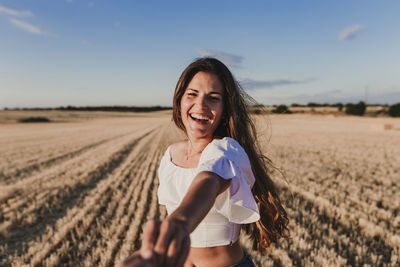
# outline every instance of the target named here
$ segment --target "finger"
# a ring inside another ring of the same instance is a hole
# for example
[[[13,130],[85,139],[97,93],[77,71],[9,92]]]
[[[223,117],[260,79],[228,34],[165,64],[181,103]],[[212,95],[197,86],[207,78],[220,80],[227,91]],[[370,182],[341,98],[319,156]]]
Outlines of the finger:
[[[145,250],[140,252],[141,257],[145,260],[155,260],[156,256],[155,257],[155,252],[154,252],[151,250]]]
[[[161,223],[160,230],[155,247],[154,248],[155,251],[160,253],[165,254],[167,250],[170,239],[171,238],[173,234],[172,229],[173,226],[171,222],[167,220],[166,220]]]
[[[166,256],[167,249],[172,235],[173,235],[172,228],[171,230],[172,225],[170,221],[166,220],[165,220],[161,223],[160,230],[156,244],[154,248],[154,251],[159,255],[158,260],[159,258],[159,262],[158,262],[160,266],[163,266]]]
[[[153,260],[148,260],[142,259],[138,251],[136,252],[117,265],[115,266],[118,267],[154,267],[155,265],[155,261]]]
[[[180,250],[178,259],[176,261],[175,266],[181,267],[182,266],[183,266],[188,256],[190,249],[190,238],[191,237],[187,236],[183,239],[182,243],[181,248]]]
[[[139,253],[137,252],[134,253],[124,260],[124,261],[117,265],[117,267],[121,267],[130,266],[135,262],[141,258]]]
[[[143,232],[142,244],[140,250],[143,258],[146,258],[146,256],[142,254],[146,252],[144,251],[152,251],[154,248],[158,235],[160,223],[158,220],[149,220],[145,225]]]
[[[184,237],[180,238],[174,238],[169,245],[167,253],[166,264],[168,266],[175,266],[176,259],[179,257],[180,249],[181,244]]]

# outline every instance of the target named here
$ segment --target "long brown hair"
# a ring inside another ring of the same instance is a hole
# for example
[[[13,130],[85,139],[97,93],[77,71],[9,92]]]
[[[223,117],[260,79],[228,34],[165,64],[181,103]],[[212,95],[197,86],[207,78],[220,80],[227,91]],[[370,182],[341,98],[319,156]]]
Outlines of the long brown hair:
[[[185,131],[180,112],[181,108],[180,105],[181,99],[189,83],[197,72],[201,71],[215,74],[220,80],[224,89],[224,110],[221,121],[214,134],[215,136],[224,137],[230,137],[236,140],[243,147],[247,154],[251,163],[252,169],[256,180],[252,190],[254,196],[260,212],[260,218],[257,222],[244,225],[244,229],[253,241],[253,249],[264,252],[273,242],[277,242],[279,238],[288,236],[289,231],[287,226],[289,221],[287,214],[280,201],[276,187],[270,177],[270,168],[274,168],[271,161],[261,151],[257,138],[256,128],[252,120],[247,106],[245,100],[250,98],[242,89],[229,70],[222,62],[214,58],[198,58],[184,70],[179,79],[176,86],[173,101],[173,119],[178,128]]]

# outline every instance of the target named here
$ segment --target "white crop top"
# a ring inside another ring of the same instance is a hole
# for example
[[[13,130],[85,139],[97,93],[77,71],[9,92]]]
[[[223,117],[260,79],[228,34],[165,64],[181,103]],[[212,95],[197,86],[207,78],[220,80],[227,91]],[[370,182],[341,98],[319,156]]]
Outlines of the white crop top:
[[[171,160],[170,151],[170,147],[168,147],[162,159],[158,170],[159,180],[158,196],[159,204],[165,205],[168,214],[171,214],[179,205],[196,175],[202,171],[210,171],[215,173],[225,179],[232,179],[230,188],[218,195],[213,207],[194,231],[190,234],[191,244],[192,247],[211,247],[231,244],[237,241],[240,231],[240,224],[246,224],[258,221],[260,217],[258,208],[251,190],[255,180],[248,157],[244,150],[237,141],[228,137],[221,139],[215,139],[206,146],[201,155],[197,168],[185,168],[175,165]]]

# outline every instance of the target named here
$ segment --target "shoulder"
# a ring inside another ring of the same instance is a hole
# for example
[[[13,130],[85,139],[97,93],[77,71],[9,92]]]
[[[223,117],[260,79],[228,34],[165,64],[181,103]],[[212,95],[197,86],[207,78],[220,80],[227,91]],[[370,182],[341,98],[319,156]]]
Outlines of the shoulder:
[[[221,139],[214,139],[206,148],[200,158],[199,167],[202,170],[206,170],[214,172],[223,178],[228,179],[237,176],[244,179],[248,185],[252,186],[255,180],[250,162],[247,154],[239,142],[232,138],[228,137],[225,137]]]
[[[215,142],[219,145],[224,146],[228,149],[243,149],[237,140],[234,139],[230,137],[225,137],[221,139],[215,139]]]
[[[187,146],[187,142],[188,141],[184,140],[182,141],[181,141],[171,144],[169,149],[171,158],[175,159],[176,157],[185,153]]]
[[[182,141],[181,142],[177,142],[172,144],[167,147],[161,159],[158,170],[159,177],[161,178],[173,171],[173,168],[171,168],[172,164],[169,163],[174,162],[175,159],[176,161],[176,157],[180,155],[184,144],[186,142]]]
[[[232,157],[242,156],[246,154],[244,149],[243,148],[239,143],[239,142],[234,139],[230,137],[225,137],[221,139],[214,139],[211,145],[210,146],[210,150],[216,151],[220,151],[222,153],[226,156],[234,156]]]
[[[181,140],[183,141],[179,141],[174,143],[170,145],[172,151],[173,150],[181,150],[185,148],[187,144],[187,140]]]
[[[221,139],[214,139],[205,149],[202,154],[200,162],[204,162],[211,159],[222,159],[222,158],[233,161],[238,163],[242,163],[243,161],[247,162],[248,158],[246,153],[242,146],[234,139],[229,137],[225,137]]]

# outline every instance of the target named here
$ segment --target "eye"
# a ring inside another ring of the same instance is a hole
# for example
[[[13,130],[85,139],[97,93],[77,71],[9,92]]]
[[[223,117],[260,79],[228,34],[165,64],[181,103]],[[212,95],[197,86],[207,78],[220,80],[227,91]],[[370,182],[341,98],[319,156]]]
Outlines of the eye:
[[[210,100],[215,102],[220,101],[220,98],[216,96],[209,96],[209,98]]]
[[[192,96],[192,97],[197,95],[197,92],[190,90],[191,91],[187,91],[184,93],[188,96]]]

